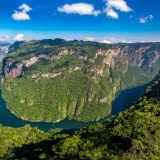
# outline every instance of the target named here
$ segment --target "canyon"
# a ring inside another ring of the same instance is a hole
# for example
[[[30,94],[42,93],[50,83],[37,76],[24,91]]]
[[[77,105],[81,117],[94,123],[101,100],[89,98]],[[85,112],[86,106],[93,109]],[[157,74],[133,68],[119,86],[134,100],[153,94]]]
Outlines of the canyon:
[[[38,41],[34,40],[30,41],[15,42],[9,49],[9,52],[3,61],[3,73],[4,77],[2,83],[3,97],[6,101],[7,108],[18,117],[27,120],[35,122],[43,121],[56,123],[55,122],[60,121],[66,118],[85,122],[92,121],[96,121],[110,114],[112,105],[112,102],[115,98],[116,93],[128,88],[144,85],[148,83],[159,73],[160,65],[160,43],[154,43],[112,44],[105,44],[94,42],[76,41],[78,40],[68,41],[61,39],[47,39]]]

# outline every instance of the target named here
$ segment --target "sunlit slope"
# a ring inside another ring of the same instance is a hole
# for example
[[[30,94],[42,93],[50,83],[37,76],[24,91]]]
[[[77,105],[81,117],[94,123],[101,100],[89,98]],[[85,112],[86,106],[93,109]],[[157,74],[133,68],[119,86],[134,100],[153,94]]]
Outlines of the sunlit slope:
[[[111,112],[111,103],[115,96],[116,92],[134,86],[146,84],[153,79],[160,69],[160,62],[159,58],[160,54],[160,47],[159,43],[133,44],[118,44],[112,45],[93,42],[73,41],[67,41],[60,39],[56,39],[54,40],[28,41],[18,42],[10,46],[10,50],[3,62],[3,72],[5,76],[2,86],[3,94],[8,109],[17,116],[25,120],[36,121],[56,122],[66,118],[73,119],[80,121],[92,121],[97,120],[106,116]]]

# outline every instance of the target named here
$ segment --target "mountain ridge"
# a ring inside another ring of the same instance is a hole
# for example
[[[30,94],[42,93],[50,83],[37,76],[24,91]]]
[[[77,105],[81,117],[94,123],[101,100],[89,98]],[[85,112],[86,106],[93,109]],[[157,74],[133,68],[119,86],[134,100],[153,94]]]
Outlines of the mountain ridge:
[[[160,67],[160,43],[126,44],[104,44],[96,42],[72,41],[67,41],[60,39],[50,40],[50,39],[38,41],[39,40],[30,41],[16,42],[10,47],[9,52],[3,62],[3,72],[5,76],[2,84],[3,96],[6,101],[7,107],[17,116],[23,119],[33,121],[37,121],[56,122],[66,118],[73,119],[80,121],[95,121],[108,115],[111,110],[111,104],[115,96],[116,92],[132,87],[145,84],[152,80],[159,71]],[[9,101],[6,97],[10,97]],[[28,93],[24,92],[27,90]],[[12,107],[13,105],[17,107]]]

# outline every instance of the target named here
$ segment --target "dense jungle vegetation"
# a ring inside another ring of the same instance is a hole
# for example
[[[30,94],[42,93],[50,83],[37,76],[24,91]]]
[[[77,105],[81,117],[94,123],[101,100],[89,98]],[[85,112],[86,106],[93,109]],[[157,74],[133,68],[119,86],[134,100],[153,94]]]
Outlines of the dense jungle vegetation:
[[[160,68],[159,54],[160,48],[159,43],[133,44],[117,44],[113,45],[94,42],[75,41],[66,41],[61,39],[49,40],[49,39],[37,41],[36,40],[30,41],[15,42],[9,49],[9,52],[3,62],[3,73],[5,77],[2,84],[2,95],[6,103],[7,108],[18,117],[24,120],[50,122],[57,122],[66,118],[84,122],[88,121],[96,121],[110,114],[112,102],[115,98],[116,93],[127,88],[143,85],[151,81],[155,76]]]
[[[8,127],[0,126],[0,155],[2,159],[43,159],[57,159],[57,160],[61,159],[65,160],[71,159],[75,160],[77,159],[100,160],[104,159],[109,160],[136,160],[159,160],[160,154],[160,86],[160,77],[158,77],[154,83],[147,89],[145,94],[129,109],[121,113],[117,116],[112,117],[112,119],[109,119],[103,124],[98,123],[97,125],[82,129],[72,134],[57,134],[53,131],[46,133],[41,131],[37,128],[32,128],[27,125],[21,128],[12,128]]]

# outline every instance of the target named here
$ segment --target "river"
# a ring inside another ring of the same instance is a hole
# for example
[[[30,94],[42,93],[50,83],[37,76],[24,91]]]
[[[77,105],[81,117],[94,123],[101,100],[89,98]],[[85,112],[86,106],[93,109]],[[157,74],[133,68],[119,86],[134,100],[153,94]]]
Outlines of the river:
[[[39,126],[37,127],[42,130],[47,131],[50,129],[57,128],[61,128],[64,130],[74,130],[78,129],[92,125],[96,124],[98,122],[79,122],[75,120],[70,120],[66,119],[56,123],[38,122],[31,122],[22,120],[13,115],[6,107],[5,101],[3,99],[1,95],[2,91],[0,89],[0,123],[6,126],[15,127],[13,128],[21,127],[27,124],[28,124],[33,127],[35,126]],[[113,102],[112,105],[112,111],[110,115],[98,121],[102,123],[106,121],[106,119],[112,117],[112,115],[116,115],[120,112],[125,110],[125,109],[130,107],[144,92],[147,86],[148,85],[143,85],[145,86],[134,87],[136,88],[127,89],[119,93],[117,93],[116,98]]]

